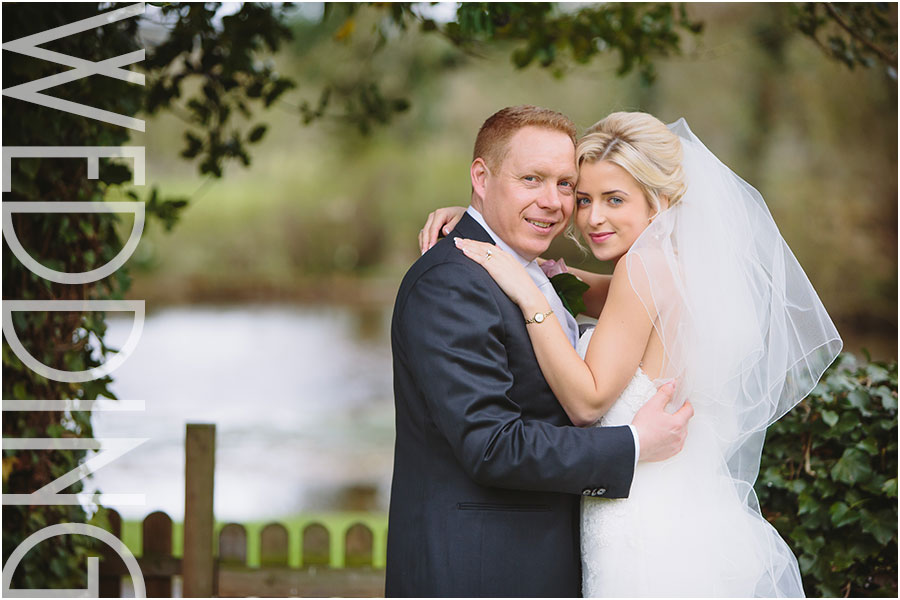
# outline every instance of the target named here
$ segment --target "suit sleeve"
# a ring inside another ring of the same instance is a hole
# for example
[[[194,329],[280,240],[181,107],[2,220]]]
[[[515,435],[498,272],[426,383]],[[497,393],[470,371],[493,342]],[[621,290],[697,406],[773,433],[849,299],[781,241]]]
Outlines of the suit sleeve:
[[[429,412],[469,476],[480,484],[495,487],[580,494],[592,491],[606,497],[627,497],[631,485],[635,459],[635,444],[629,427],[579,428],[523,419],[518,405],[510,399],[513,380],[504,346],[505,326],[492,283],[473,273],[466,264],[444,263],[427,270],[413,285],[402,309],[401,341],[407,362]]]

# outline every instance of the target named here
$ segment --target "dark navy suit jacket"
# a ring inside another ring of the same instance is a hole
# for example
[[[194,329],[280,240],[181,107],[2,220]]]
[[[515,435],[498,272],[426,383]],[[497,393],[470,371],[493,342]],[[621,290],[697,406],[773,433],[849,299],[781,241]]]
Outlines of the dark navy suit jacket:
[[[386,596],[478,597],[483,596],[581,596],[579,525],[581,494],[627,497],[633,476],[634,444],[629,427],[574,428],[549,388],[537,363],[520,309],[508,298],[481,266],[462,255],[451,239],[462,236],[493,243],[486,231],[466,214],[451,235],[439,242],[411,267],[400,286],[391,328],[396,416],[396,444],[389,519],[386,580]]]

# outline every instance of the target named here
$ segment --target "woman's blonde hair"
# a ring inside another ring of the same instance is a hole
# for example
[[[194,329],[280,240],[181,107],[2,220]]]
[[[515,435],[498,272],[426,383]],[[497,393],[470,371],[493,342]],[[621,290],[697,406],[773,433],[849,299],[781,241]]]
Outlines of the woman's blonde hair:
[[[641,112],[615,112],[591,126],[579,141],[576,150],[577,164],[592,163],[605,160],[614,163],[625,170],[637,181],[652,207],[658,213],[661,209],[660,199],[666,198],[670,208],[682,198],[686,188],[682,162],[682,147],[677,135],[668,129],[660,120],[649,114]]]

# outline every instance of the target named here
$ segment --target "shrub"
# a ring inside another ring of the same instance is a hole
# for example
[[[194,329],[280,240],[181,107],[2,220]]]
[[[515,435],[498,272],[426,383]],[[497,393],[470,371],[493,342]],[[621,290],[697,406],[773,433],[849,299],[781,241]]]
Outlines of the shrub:
[[[852,355],[842,354],[807,398],[769,429],[756,489],[764,514],[790,544],[798,558],[807,595],[897,597],[897,362],[859,365]]]

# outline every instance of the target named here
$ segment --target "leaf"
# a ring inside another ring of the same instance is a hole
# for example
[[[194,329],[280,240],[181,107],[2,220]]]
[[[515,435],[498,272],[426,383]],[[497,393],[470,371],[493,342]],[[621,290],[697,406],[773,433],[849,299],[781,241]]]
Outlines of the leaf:
[[[858,521],[860,518],[859,512],[854,511],[843,502],[837,502],[832,504],[829,510],[831,521],[836,527],[840,527]]]
[[[871,534],[879,544],[885,545],[893,540],[896,541],[897,532],[896,525],[896,511],[890,516],[887,511],[882,511],[876,514],[866,509],[859,510],[862,521],[865,530]]]
[[[891,389],[886,386],[879,386],[874,392],[881,398],[882,406],[887,410],[896,410],[898,407],[897,399]]]
[[[839,416],[836,412],[828,410],[823,410],[821,414],[823,420],[829,427],[833,427],[839,420]]]
[[[12,457],[3,457],[2,462],[2,481],[6,483],[15,466],[18,464],[19,460],[14,456]]]
[[[583,299],[583,295],[591,287],[570,273],[560,273],[549,279],[552,285],[562,300],[565,307],[574,317],[587,311]]]
[[[870,364],[865,367],[866,375],[872,385],[888,382],[890,378],[887,369],[875,364]]]
[[[896,477],[886,480],[881,487],[882,494],[883,492],[887,498],[896,498],[898,490],[897,481],[898,481]]]
[[[868,408],[871,402],[870,398],[865,389],[862,389],[857,387],[857,388],[851,390],[847,397],[850,404],[857,409],[865,416],[869,416],[872,414]]]
[[[355,29],[355,20],[351,17],[346,20],[339,29],[334,35],[334,39],[337,41],[343,41],[348,38],[352,35]]]
[[[259,124],[249,133],[248,138],[249,142],[255,143],[262,139],[267,130],[267,125],[263,124]]]
[[[841,457],[831,470],[831,474],[834,479],[843,483],[854,484],[868,477],[871,468],[868,457],[862,451],[855,448],[847,448]]]
[[[878,442],[874,437],[870,436],[856,444],[856,448],[857,448],[865,452],[871,456],[877,456],[879,452]]]

